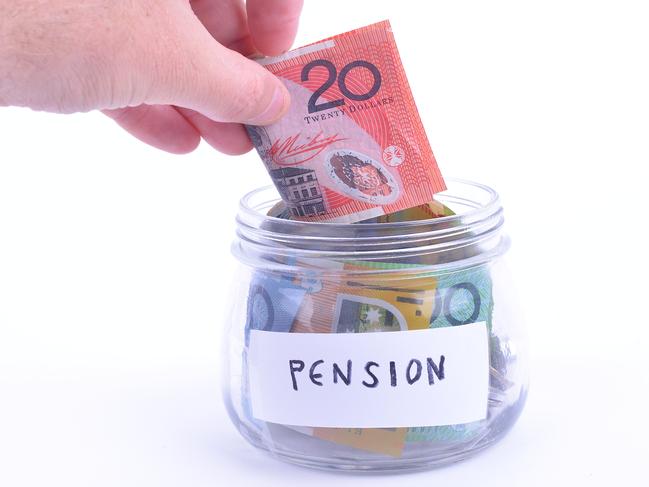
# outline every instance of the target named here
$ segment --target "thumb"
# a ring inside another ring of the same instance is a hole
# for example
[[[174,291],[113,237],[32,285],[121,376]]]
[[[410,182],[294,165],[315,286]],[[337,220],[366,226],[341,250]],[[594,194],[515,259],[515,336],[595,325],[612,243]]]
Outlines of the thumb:
[[[236,122],[254,125],[266,125],[275,121],[285,113],[290,102],[288,91],[279,79],[255,62],[234,51],[227,49],[213,38],[195,16],[187,27],[180,31],[174,42],[174,48],[161,53],[161,59],[156,62],[155,79],[150,80],[150,88],[146,103],[176,105],[194,110],[216,121],[223,122]]]

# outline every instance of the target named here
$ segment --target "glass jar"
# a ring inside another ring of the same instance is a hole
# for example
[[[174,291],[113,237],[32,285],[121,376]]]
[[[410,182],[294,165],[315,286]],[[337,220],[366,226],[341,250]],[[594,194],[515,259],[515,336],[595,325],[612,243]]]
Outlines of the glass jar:
[[[285,461],[316,468],[361,471],[394,471],[435,467],[467,458],[502,438],[519,416],[526,398],[527,376],[524,332],[504,258],[510,242],[503,232],[503,213],[497,193],[488,187],[468,181],[449,180],[447,190],[435,197],[456,214],[433,219],[387,223],[330,224],[293,221],[267,216],[270,209],[280,200],[273,187],[252,191],[241,200],[233,251],[240,264],[232,291],[232,302],[224,344],[224,400],[233,423],[251,444]]]

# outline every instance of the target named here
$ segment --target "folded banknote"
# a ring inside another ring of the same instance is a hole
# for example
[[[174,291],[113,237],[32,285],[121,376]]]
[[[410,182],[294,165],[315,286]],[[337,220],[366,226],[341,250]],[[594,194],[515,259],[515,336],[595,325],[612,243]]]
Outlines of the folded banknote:
[[[258,60],[285,84],[292,98],[288,113],[271,126],[247,126],[250,136],[290,214],[294,219],[333,222],[355,222],[393,213],[431,201],[435,193],[445,190],[445,186],[419,116],[397,49],[389,22],[384,21],[320,41],[273,58]]]

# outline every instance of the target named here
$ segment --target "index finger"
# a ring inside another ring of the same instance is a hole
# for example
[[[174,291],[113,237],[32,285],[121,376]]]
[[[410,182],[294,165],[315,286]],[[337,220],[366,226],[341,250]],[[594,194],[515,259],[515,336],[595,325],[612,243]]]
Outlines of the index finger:
[[[300,13],[303,5],[303,0],[247,0],[246,4],[249,30],[254,46],[262,53],[266,55],[278,55],[288,50],[293,43],[297,30]]]

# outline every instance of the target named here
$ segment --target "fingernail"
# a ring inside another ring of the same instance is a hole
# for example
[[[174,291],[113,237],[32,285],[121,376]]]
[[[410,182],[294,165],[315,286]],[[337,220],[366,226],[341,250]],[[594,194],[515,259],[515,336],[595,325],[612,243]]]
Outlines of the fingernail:
[[[250,125],[267,125],[277,120],[283,114],[288,103],[287,91],[280,85],[275,87],[271,101],[265,110],[258,116],[248,122]]]

